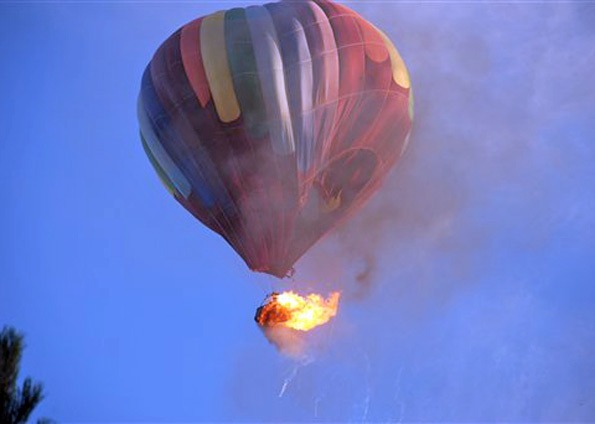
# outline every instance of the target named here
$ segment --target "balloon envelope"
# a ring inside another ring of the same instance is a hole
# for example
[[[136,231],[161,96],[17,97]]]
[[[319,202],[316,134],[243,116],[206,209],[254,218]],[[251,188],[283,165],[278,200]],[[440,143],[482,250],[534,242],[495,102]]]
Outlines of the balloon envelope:
[[[306,250],[331,229],[360,208],[375,191],[406,148],[412,123],[412,95],[408,72],[397,50],[383,33],[350,9],[330,1],[289,1],[218,12],[192,21],[175,32],[159,48],[144,72],[138,105],[141,139],[146,153],[162,181],[174,197],[199,220],[222,236],[237,252],[251,269],[283,278]]]

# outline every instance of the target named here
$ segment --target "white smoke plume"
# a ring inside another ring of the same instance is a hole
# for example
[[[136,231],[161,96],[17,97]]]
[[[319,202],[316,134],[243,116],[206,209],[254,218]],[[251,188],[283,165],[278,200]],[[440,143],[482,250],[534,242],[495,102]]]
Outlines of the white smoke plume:
[[[228,418],[236,420],[281,421],[550,421],[595,419],[594,389],[595,336],[592,281],[595,271],[587,254],[594,251],[595,161],[595,91],[595,4],[576,2],[545,3],[393,2],[367,1],[348,4],[390,35],[410,69],[416,100],[415,122],[410,148],[381,190],[359,214],[313,248],[297,265],[295,287],[344,290],[341,309],[314,362],[300,369],[281,399],[276,396],[292,363],[255,343],[246,348],[246,365],[237,366]],[[255,393],[238,382],[257,378],[265,383]]]

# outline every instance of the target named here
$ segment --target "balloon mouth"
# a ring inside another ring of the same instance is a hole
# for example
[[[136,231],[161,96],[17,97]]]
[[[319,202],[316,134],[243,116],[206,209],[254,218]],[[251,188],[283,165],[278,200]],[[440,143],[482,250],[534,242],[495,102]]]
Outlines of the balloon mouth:
[[[271,275],[280,279],[288,278],[292,278],[295,274],[295,267],[268,267],[262,266],[258,267],[252,267],[251,265],[250,269],[255,272],[265,273]]]

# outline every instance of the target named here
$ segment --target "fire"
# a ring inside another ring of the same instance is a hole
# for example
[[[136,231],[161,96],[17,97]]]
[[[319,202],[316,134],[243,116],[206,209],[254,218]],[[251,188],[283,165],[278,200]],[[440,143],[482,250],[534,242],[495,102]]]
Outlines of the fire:
[[[304,297],[296,293],[290,291],[281,293],[273,293],[266,299],[264,304],[258,308],[255,317],[256,322],[262,326],[275,326],[279,325],[294,329],[294,330],[307,331],[324,324],[336,315],[340,296],[339,292],[332,292],[327,299],[317,294],[310,294]]]

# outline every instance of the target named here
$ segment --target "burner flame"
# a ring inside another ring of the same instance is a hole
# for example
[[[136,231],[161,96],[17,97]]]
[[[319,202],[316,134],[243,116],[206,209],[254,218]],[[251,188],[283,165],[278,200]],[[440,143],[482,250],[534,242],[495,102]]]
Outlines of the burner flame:
[[[340,296],[340,292],[332,292],[326,300],[321,295],[315,294],[310,294],[304,297],[291,291],[280,293],[273,293],[266,298],[264,304],[258,308],[255,317],[255,321],[260,325],[264,327],[282,326],[296,330],[303,331],[308,331],[327,322],[336,315]]]

